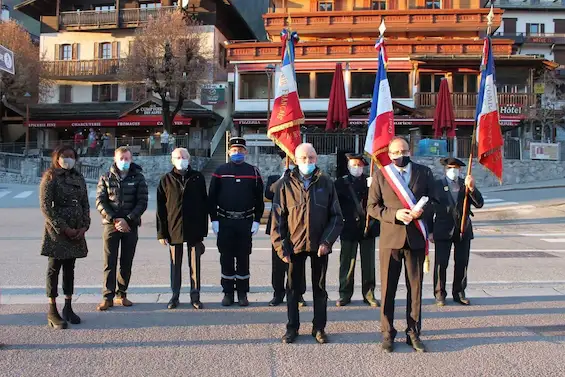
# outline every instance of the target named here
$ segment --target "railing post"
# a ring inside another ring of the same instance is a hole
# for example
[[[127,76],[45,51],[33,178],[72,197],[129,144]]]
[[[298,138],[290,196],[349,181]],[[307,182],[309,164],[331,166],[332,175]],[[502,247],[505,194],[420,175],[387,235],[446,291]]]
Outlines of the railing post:
[[[356,154],[360,153],[359,147],[360,143],[360,136],[359,134],[355,134],[355,152]]]

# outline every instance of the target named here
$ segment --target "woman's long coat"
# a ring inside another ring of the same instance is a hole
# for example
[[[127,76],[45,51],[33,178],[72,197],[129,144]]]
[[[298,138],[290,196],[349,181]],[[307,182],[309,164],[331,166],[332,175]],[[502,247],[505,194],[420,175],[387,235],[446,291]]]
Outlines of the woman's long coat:
[[[86,183],[81,173],[73,169],[69,170],[61,169],[53,169],[45,173],[40,185],[40,207],[45,219],[45,227],[41,255],[60,259],[83,258],[87,256],[88,250],[85,238],[74,240],[68,238],[64,233],[65,228],[77,229],[90,227],[90,211]]]

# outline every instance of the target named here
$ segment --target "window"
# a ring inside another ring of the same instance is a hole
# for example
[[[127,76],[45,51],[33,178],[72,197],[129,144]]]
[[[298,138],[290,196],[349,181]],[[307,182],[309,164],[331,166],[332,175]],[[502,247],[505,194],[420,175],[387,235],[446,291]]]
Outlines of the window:
[[[239,75],[239,99],[267,99],[267,91],[268,87],[267,76],[263,71],[259,73],[243,73]],[[273,87],[275,84],[274,76],[272,78]],[[271,99],[273,96],[271,93]]]
[[[351,72],[351,83],[350,98],[372,98],[375,80],[376,78],[376,72]]]
[[[127,87],[126,90],[126,101],[135,101],[133,102],[139,101],[146,98],[146,93],[147,93],[145,85],[140,84],[132,87]]]
[[[59,88],[59,103],[71,103],[72,101],[72,94],[71,96],[72,90],[72,86],[70,85],[60,85]]]
[[[526,35],[535,35],[544,34],[545,32],[545,25],[543,24],[537,24],[526,23]]]
[[[441,1],[439,0],[426,0],[425,7],[427,9],[441,9]]]
[[[473,74],[457,74],[457,73],[453,75],[453,93],[477,93],[477,75]]]
[[[333,1],[318,1],[318,11],[332,11],[333,9]]]
[[[103,59],[111,59],[112,57],[112,44],[108,42],[104,43],[103,42],[100,46],[100,57]]]
[[[375,0],[371,1],[371,9],[374,10],[386,10],[386,0],[382,1],[383,0]]]
[[[60,46],[60,60],[72,60],[72,45],[70,44],[65,44]]]
[[[140,6],[141,9],[145,9],[149,10],[156,9],[161,7],[161,3],[159,2],[157,3],[151,2],[149,3],[141,3]]]
[[[391,94],[393,98],[410,98],[409,81],[409,72],[388,72],[388,79],[391,90]]]
[[[316,72],[316,89],[315,98],[329,98],[330,92],[333,79],[333,72]]]
[[[225,68],[223,69],[227,68],[227,50],[223,44],[221,43],[219,44],[218,45],[218,60],[220,67]]]
[[[439,92],[439,87],[442,79],[446,75],[442,74],[430,74],[424,73],[420,75],[420,92],[428,93],[433,92]],[[392,83],[391,86],[392,88]]]
[[[102,85],[92,85],[92,102],[103,102],[118,101],[118,84],[104,84]]]
[[[304,98],[302,99],[310,98],[310,73],[296,73],[297,88],[298,92],[299,98]]]
[[[100,5],[95,7],[95,11],[102,12],[116,11],[115,10],[115,5]]]

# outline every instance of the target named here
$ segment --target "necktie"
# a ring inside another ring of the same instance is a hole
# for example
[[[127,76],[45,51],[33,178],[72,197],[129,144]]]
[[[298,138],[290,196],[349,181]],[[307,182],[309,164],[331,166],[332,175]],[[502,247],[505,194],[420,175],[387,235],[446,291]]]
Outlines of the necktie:
[[[401,176],[404,182],[406,182],[406,172],[403,168],[401,171]]]

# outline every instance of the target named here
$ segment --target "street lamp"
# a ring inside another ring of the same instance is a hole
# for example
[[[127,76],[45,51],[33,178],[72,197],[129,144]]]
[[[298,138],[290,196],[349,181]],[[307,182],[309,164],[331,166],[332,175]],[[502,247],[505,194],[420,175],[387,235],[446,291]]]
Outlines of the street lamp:
[[[271,108],[271,103],[272,81],[272,75],[276,68],[273,64],[269,64],[265,67],[265,70],[267,77],[268,82],[267,83],[267,126],[268,126],[270,118]]]

